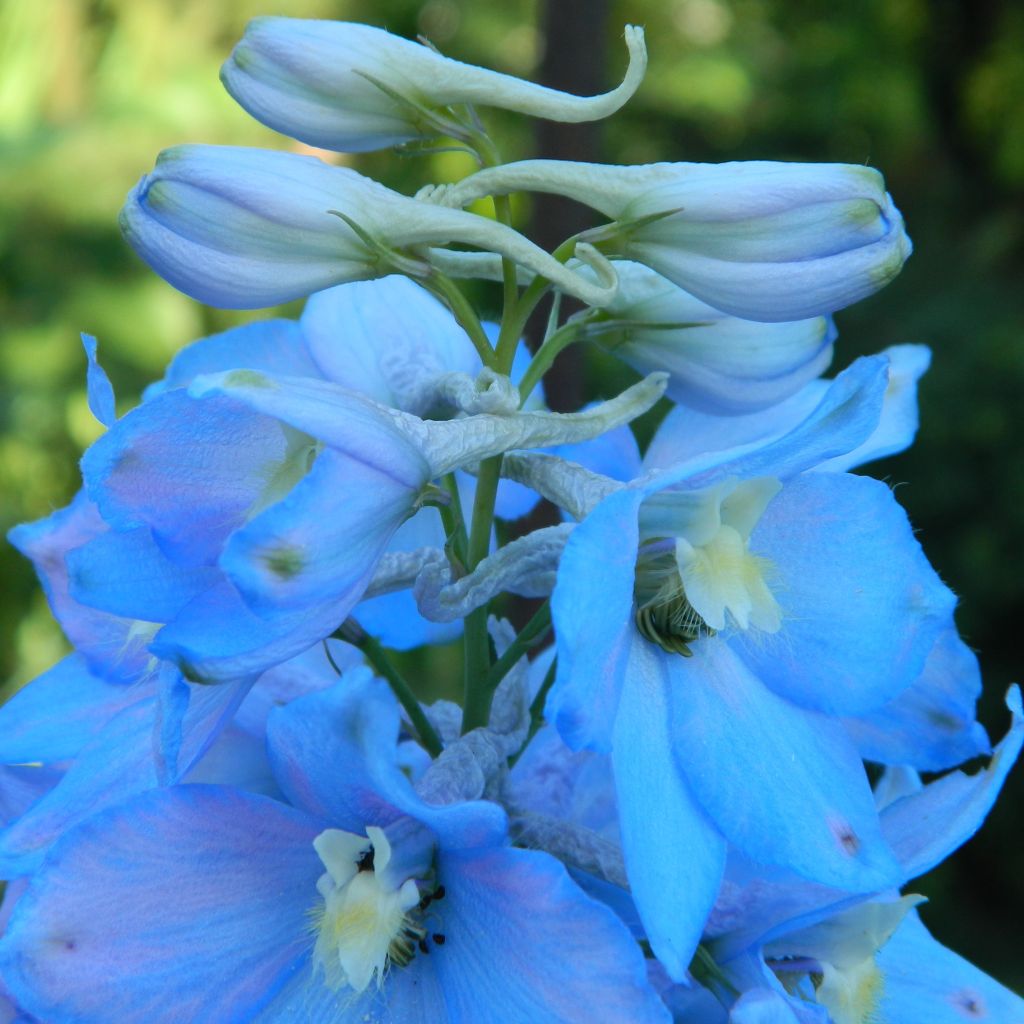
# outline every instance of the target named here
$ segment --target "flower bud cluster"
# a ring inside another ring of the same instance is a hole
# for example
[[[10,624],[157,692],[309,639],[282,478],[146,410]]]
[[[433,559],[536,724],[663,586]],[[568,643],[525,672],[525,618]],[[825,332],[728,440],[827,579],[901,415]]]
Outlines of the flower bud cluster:
[[[408,196],[314,155],[210,146],[168,149],[129,195],[120,220],[127,241],[168,282],[204,303],[250,309],[306,297],[299,319],[261,319],[185,346],[135,408],[120,415],[92,338],[85,336],[89,405],[106,430],[82,457],[82,488],[70,506],[10,534],[31,561],[74,652],[0,707],[0,876],[7,880],[0,926],[0,1018],[54,1024],[437,1022],[452,1024],[910,1024],[963,1018],[1024,1021],[1024,1002],[930,938],[905,887],[956,849],[982,824],[1024,742],[1024,713],[1016,688],[1006,697],[1012,724],[994,749],[975,715],[979,668],[953,622],[955,598],[930,565],[889,486],[849,470],[911,445],[917,428],[916,383],[931,358],[924,346],[896,346],[825,379],[838,337],[831,314],[890,282],[911,251],[901,216],[872,168],[765,162],[612,166],[533,160],[504,164],[474,109],[492,107],[568,123],[611,116],[636,92],[647,64],[642,30],[625,29],[629,63],[621,85],[598,97],[577,97],[462,63],[371,26],[273,17],[254,20],[222,70],[226,89],[251,115],[298,141],[347,153],[451,139],[479,158],[476,174]],[[547,410],[542,379],[566,345],[596,343],[646,376],[616,395],[568,414]],[[547,252],[512,226],[506,194],[552,192],[592,206],[607,222]],[[482,321],[459,279],[503,281],[501,323]],[[546,335],[533,353],[519,339],[541,299],[555,293]],[[664,399],[671,407],[642,454],[629,424]],[[529,531],[523,519],[543,497],[562,521]],[[525,626],[508,622],[509,594],[531,603]],[[971,776],[956,767],[982,755],[988,765]],[[492,197],[495,218],[464,208]],[[562,294],[583,307],[563,317]]]

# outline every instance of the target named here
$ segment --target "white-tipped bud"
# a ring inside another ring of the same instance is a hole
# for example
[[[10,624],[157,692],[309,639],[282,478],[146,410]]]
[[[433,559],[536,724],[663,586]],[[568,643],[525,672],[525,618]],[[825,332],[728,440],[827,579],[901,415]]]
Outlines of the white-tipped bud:
[[[669,372],[668,396],[677,402],[702,411],[722,415],[743,414],[771,406],[786,399],[823,372],[830,364],[835,330],[830,318],[823,316],[793,322],[765,323],[745,320],[720,312],[641,264],[619,261],[614,264],[620,283],[619,292],[600,318],[585,321],[580,338],[597,342],[644,374],[661,369]]]
[[[119,218],[124,235],[142,257],[173,285],[200,301],[229,308],[260,308],[305,296],[335,284],[381,277],[396,271],[424,278],[431,274],[428,247],[457,242],[508,258],[589,305],[605,305],[615,294],[614,276],[601,256],[584,248],[581,257],[596,268],[597,281],[582,278],[514,230],[488,218],[401,195],[350,169],[331,166],[316,158],[268,150],[211,146],[182,146],[162,152],[152,173],[143,177],[128,198]]]
[[[453,208],[483,196],[527,190],[559,194],[585,203],[615,220],[593,235],[605,251],[641,262],[716,309],[751,321],[778,322],[802,320],[831,313],[880,289],[896,276],[912,249],[901,218],[876,170],[857,165],[784,163],[762,161],[715,164],[657,164],[632,167],[536,160],[485,169],[432,196],[430,200]]]
[[[592,97],[578,97],[442,56],[430,47],[398,37],[379,28],[355,23],[272,17],[254,19],[222,69],[222,82],[233,97],[253,116],[274,129],[312,145],[345,152],[367,151],[440,135],[458,135],[461,127],[447,107],[467,103],[492,106],[551,120],[574,123],[599,119],[614,113],[634,94],[645,72],[647,59],[642,28],[627,26],[624,33],[630,61],[623,82],[611,92]]]

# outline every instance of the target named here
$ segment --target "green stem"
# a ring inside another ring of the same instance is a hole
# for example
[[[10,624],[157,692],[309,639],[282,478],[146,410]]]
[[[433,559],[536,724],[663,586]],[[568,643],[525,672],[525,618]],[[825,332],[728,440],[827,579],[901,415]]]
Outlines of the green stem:
[[[446,546],[459,562],[459,573],[464,572],[468,556],[468,538],[457,481],[453,473],[448,473],[440,483],[451,499],[448,506],[438,505],[446,535]]]
[[[446,302],[456,319],[466,332],[485,366],[495,368],[495,353],[475,311],[462,291],[452,280],[442,273],[434,271],[424,283],[434,291]]]
[[[552,285],[546,278],[536,277],[522,293],[510,317],[507,317],[507,336],[519,340],[530,317]],[[575,251],[577,237],[573,236],[559,245],[552,254],[553,258],[564,264],[571,258]],[[503,323],[502,340],[506,335],[506,324]]]
[[[520,659],[546,635],[551,626],[551,615],[549,602],[545,601],[504,652],[491,667],[486,680],[486,686],[493,694],[505,676]]]
[[[581,321],[567,323],[552,333],[539,348],[519,384],[521,403],[525,401],[536,385],[551,366],[556,358],[563,350],[576,341],[582,326]]]
[[[354,620],[350,618],[333,635],[358,647],[376,671],[387,681],[406,712],[423,746],[435,759],[442,752],[443,746],[437,734],[427,718],[412,689],[394,666],[377,640],[371,636]]]
[[[487,608],[475,609],[466,619],[464,627],[464,663],[465,669],[463,719],[463,732],[487,724],[492,693],[486,689],[485,681],[490,669],[490,642],[487,630]],[[495,500],[503,456],[499,455],[481,462],[477,478],[476,493],[465,568],[470,572],[485,558],[489,550]]]

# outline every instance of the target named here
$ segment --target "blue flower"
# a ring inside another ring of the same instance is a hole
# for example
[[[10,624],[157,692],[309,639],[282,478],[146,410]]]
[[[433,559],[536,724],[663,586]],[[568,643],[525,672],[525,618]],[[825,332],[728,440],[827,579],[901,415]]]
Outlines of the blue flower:
[[[818,408],[805,422],[773,444],[691,462],[643,479],[609,496],[577,527],[564,551],[552,604],[560,663],[547,710],[570,747],[611,750],[629,880],[654,948],[675,978],[683,975],[722,875],[726,839],[756,862],[783,866],[810,879],[855,891],[877,890],[891,883],[896,863],[882,838],[861,758],[837,717],[866,714],[889,702],[919,677],[941,631],[950,625],[954,599],[927,563],[888,487],[866,478],[806,471],[859,445],[877,426],[886,379],[885,360],[862,360],[832,383]]]
[[[471,801],[435,806],[416,793],[396,762],[399,708],[382,682],[359,670],[328,691],[303,698],[271,714],[268,749],[277,779],[291,805],[224,787],[191,786],[155,791],[91,818],[63,837],[20,901],[0,946],[0,971],[21,1005],[53,1024],[69,1022],[216,1020],[436,1021],[440,1022],[589,1021],[597,1004],[608,1022],[664,1022],[668,1014],[647,982],[643,956],[615,915],[581,893],[553,857],[507,846],[504,812],[494,804]]]

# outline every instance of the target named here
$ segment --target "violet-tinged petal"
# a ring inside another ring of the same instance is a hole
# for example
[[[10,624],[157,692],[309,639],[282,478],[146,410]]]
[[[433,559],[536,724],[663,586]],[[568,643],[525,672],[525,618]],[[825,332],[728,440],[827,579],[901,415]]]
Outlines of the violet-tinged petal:
[[[230,583],[226,580],[190,601],[173,620],[158,633],[149,648],[158,657],[173,662],[186,678],[194,682],[213,683],[256,677],[265,671],[294,657],[330,635],[345,617],[348,607],[330,601],[314,607],[283,611],[271,617],[262,617],[251,610]]]
[[[0,834],[0,876],[9,878],[30,873],[36,870],[54,841],[76,823],[125,798],[158,785],[153,737],[154,699],[150,688],[140,690],[138,702],[121,709],[80,751],[73,764],[55,787],[44,795]]]
[[[412,513],[418,491],[383,467],[378,468],[358,456],[333,449],[323,450],[307,474],[287,494],[236,531],[227,542],[218,563],[253,610],[264,617],[312,605],[330,604],[339,625],[363,594],[379,558],[401,524]]]
[[[371,985],[359,995],[349,988],[334,991],[325,984],[322,972],[306,960],[296,963],[290,972],[288,979],[270,1001],[254,1016],[246,1018],[247,1024],[426,1024],[457,1024],[448,1014],[443,991],[438,981],[432,957],[418,956],[404,968],[390,970],[382,987]]]
[[[598,306],[610,300],[615,290],[614,271],[594,249],[579,243],[576,256],[602,272],[602,283],[584,279],[510,227],[481,216],[406,197],[346,167],[331,166],[313,156],[243,147],[188,145],[162,151],[152,172],[144,176],[130,193],[120,215],[121,230],[134,249],[171,284],[199,301],[230,308],[252,308],[275,305],[342,283],[380,277],[395,269],[381,257],[382,250],[414,249],[414,257],[396,257],[425,276],[429,265],[419,262],[423,244],[460,243],[498,253],[543,276],[582,301]]]
[[[161,784],[168,785],[178,782],[202,757],[219,734],[232,720],[236,711],[253,685],[253,677],[243,678],[219,685],[199,685],[188,681],[168,663],[162,663],[159,676],[157,713],[155,717],[155,755]]]
[[[141,698],[140,688],[129,684],[112,683],[92,674],[81,655],[72,654],[16,692],[0,709],[0,763],[15,764],[36,762],[53,763],[71,759],[97,734],[114,714]]]
[[[293,658],[263,673],[249,691],[236,713],[234,721],[238,727],[261,739],[265,737],[268,717],[273,709],[308,693],[321,691],[337,683],[339,673],[363,664],[363,656],[358,649],[339,640],[331,639],[313,645]]]
[[[274,500],[293,461],[296,477],[307,469],[302,440],[275,419],[255,413],[226,397],[198,403],[182,390],[172,390],[137,407],[86,451],[81,464],[87,488],[110,526],[123,531],[147,524],[161,548],[177,561],[196,565],[213,564],[227,536],[245,522],[255,507]]]
[[[306,955],[310,945],[308,912],[317,903],[316,881],[323,868],[311,843],[324,823],[268,799],[216,787],[190,786],[151,792],[94,817],[63,838],[18,905],[0,947],[0,972],[22,1006],[43,1019],[100,1024],[176,1024],[181,1021],[223,1021],[244,1019],[268,1000],[293,963]]]
[[[435,108],[443,121],[443,108],[464,103],[491,106],[572,124],[599,119],[614,113],[635,93],[647,64],[642,28],[627,25],[625,35],[630,61],[624,81],[613,91],[593,97],[580,97],[446,57],[430,46],[407,40],[376,27],[348,22],[276,17],[254,18],[222,69],[221,78],[227,90],[251,115],[273,128],[317,147],[353,152],[381,149],[404,142],[445,133],[421,108]]]
[[[155,542],[149,527],[142,526],[122,532],[108,531],[68,553],[66,557],[70,596],[81,604],[120,617],[156,623],[169,622],[188,601],[219,582],[220,574],[216,567],[181,565],[168,558]]]
[[[146,670],[151,658],[145,648],[156,627],[151,624],[115,616],[81,605],[70,596],[66,557],[68,552],[105,533],[108,528],[83,489],[77,494],[71,505],[42,520],[17,526],[8,533],[11,544],[32,560],[53,612],[68,638],[86,660],[91,670],[104,677],[127,683],[137,680]]]
[[[459,803],[446,806],[432,806],[417,796],[398,762],[397,744],[401,722],[397,702],[385,682],[364,669],[351,670],[331,689],[302,697],[273,712],[267,725],[271,761],[280,786],[292,802],[351,831],[361,833],[368,824],[384,826],[405,814],[433,829],[442,848],[455,849],[501,841],[505,835],[506,815],[497,805],[484,802]]]
[[[627,930],[609,909],[587,897],[571,880],[561,863],[541,852],[498,848],[442,853],[438,870],[445,883],[444,916],[450,941],[431,954],[448,1003],[451,1020],[479,1024],[506,1024],[510,1021],[544,1021],[553,1024],[585,1024],[593,1020],[596,1005],[607,1024],[664,1024],[671,1018],[647,982],[642,954]]]
[[[686,462],[707,452],[766,445],[782,437],[810,415],[826,393],[831,382],[822,379],[812,381],[786,400],[763,410],[742,415],[716,415],[681,406],[670,411],[658,429],[645,454],[644,467],[648,469],[664,468],[679,462]],[[916,383],[930,363],[930,350],[921,345],[897,345],[885,349],[880,355],[889,361],[887,384],[882,400],[880,418],[871,433],[850,452],[827,459],[814,468],[819,471],[846,471],[875,459],[903,451],[913,442],[917,427]]]
[[[485,169],[444,190],[437,198],[450,206],[463,206],[476,198],[526,189],[562,195],[588,204],[624,224],[616,253],[646,265],[716,309],[750,320],[774,322],[799,320],[833,312],[878,290],[896,276],[912,250],[899,212],[892,203],[879,172],[864,166],[751,161],[716,164],[678,163],[619,166],[548,160],[531,160]]]

